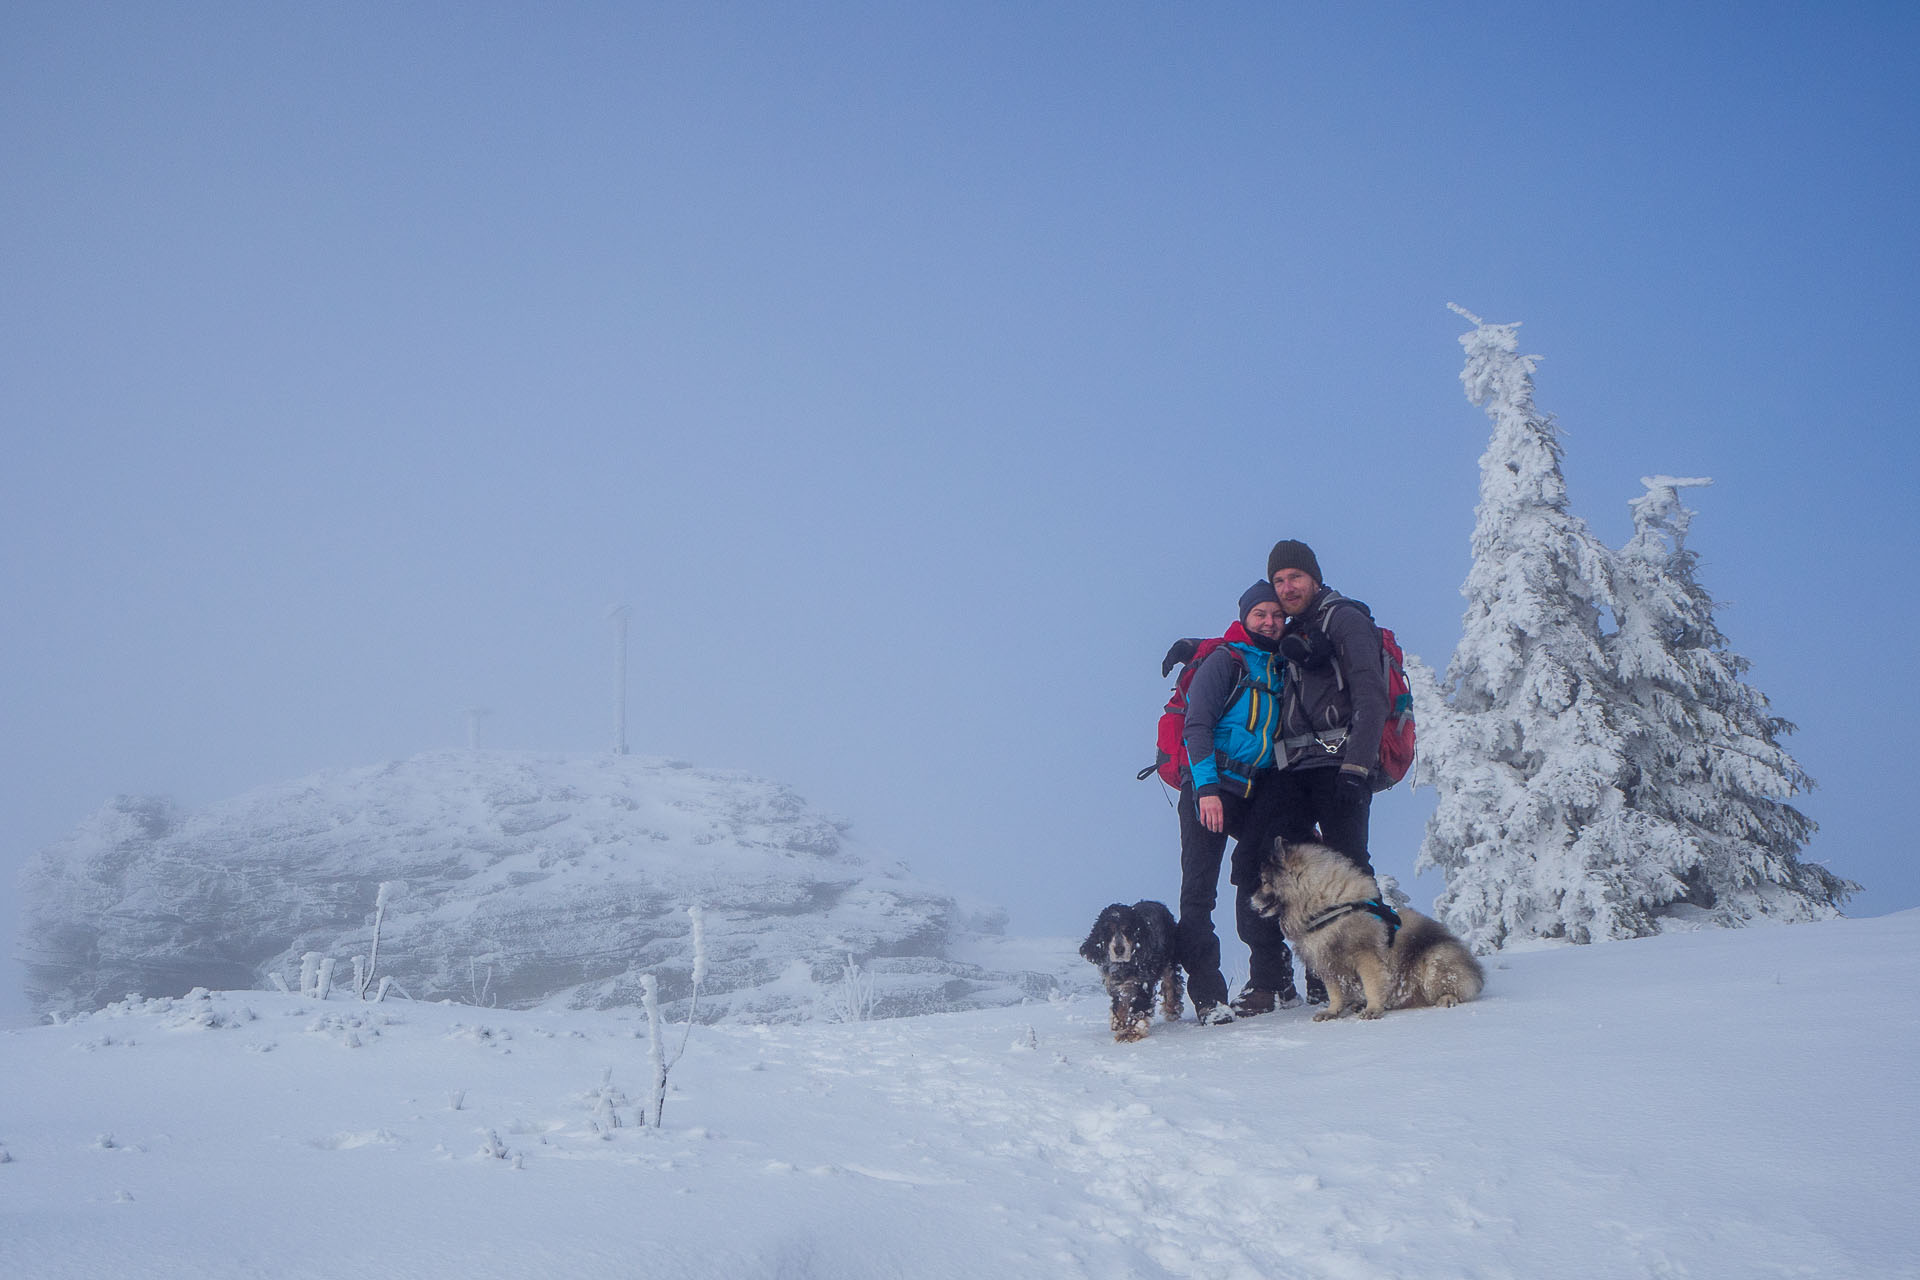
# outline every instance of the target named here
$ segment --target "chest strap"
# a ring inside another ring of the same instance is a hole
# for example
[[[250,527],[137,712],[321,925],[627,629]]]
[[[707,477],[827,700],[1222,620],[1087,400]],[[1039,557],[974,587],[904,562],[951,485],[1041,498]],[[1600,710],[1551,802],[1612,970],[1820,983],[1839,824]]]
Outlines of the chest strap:
[[[1387,929],[1387,944],[1390,948],[1402,922],[1397,912],[1377,898],[1371,900],[1342,903],[1322,911],[1310,919],[1304,927],[1303,933],[1311,933],[1345,916],[1363,911],[1373,915],[1384,923]]]

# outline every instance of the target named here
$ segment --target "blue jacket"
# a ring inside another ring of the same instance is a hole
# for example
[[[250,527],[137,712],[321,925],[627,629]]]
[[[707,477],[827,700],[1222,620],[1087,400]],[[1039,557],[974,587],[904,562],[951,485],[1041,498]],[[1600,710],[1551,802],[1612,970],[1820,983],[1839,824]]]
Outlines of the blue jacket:
[[[1250,794],[1257,771],[1275,767],[1285,663],[1276,654],[1252,644],[1237,622],[1227,633],[1227,641],[1205,658],[1189,686],[1184,739],[1196,796],[1231,794],[1244,798]]]

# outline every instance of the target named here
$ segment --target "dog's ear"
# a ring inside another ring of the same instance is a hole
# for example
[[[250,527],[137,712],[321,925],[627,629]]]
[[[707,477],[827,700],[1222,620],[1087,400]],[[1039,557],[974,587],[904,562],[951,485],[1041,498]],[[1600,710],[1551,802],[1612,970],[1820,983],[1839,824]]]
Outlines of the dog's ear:
[[[1105,960],[1106,944],[1118,918],[1118,913],[1125,910],[1123,904],[1114,903],[1104,909],[1097,918],[1088,936],[1079,949],[1079,953],[1090,962],[1101,963]]]

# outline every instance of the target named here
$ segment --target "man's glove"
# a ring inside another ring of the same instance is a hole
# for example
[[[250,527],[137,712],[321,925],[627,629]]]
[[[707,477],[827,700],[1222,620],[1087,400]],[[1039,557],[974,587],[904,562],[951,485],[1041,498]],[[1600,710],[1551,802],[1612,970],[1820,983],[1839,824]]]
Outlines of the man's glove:
[[[1341,765],[1336,782],[1336,794],[1344,800],[1351,802],[1371,795],[1370,771],[1353,766]]]
[[[1174,642],[1164,657],[1161,672],[1163,678],[1169,676],[1174,667],[1186,664],[1191,660],[1198,647],[1198,641],[1191,638],[1184,638]]]
[[[1329,664],[1335,656],[1335,646],[1329,637],[1316,630],[1306,630],[1286,633],[1278,643],[1278,651],[1282,657],[1304,669],[1319,669]]]

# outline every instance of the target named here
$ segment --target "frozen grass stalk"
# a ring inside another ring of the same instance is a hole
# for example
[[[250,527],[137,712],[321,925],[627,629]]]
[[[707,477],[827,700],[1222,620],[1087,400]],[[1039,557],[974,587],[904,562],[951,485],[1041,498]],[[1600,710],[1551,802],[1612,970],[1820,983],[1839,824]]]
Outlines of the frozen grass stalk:
[[[680,1043],[670,1059],[666,1056],[664,1044],[664,1027],[659,1007],[657,979],[651,973],[641,977],[644,1008],[647,1014],[649,1034],[649,1055],[653,1082],[652,1127],[661,1127],[669,1072],[684,1054],[691,1032],[701,984],[706,976],[707,966],[704,939],[704,915],[701,907],[696,904],[687,908],[692,924],[693,963],[692,970],[692,991],[685,1025]]]
[[[385,912],[392,888],[392,882],[381,882],[376,893],[376,909],[369,956],[363,970],[360,957],[355,957],[355,990],[356,998],[364,1001],[377,969],[380,935]],[[383,983],[380,994],[384,996],[385,988]]]
[[[641,982],[644,1008],[647,1016],[649,1036],[649,1058],[653,1088],[652,1093],[651,1122],[653,1127],[659,1128],[661,1124],[669,1068],[664,1055],[662,1025],[658,1002],[657,981],[654,974],[642,975]]]
[[[701,905],[695,904],[688,907],[691,924],[693,953],[692,990],[687,1018],[680,1046],[674,1057],[675,1062],[684,1054],[693,1023],[700,989],[706,975],[707,966],[704,939],[704,914]]]
[[[486,1006],[489,1002],[489,995],[493,973],[493,968],[490,963],[483,983],[478,976],[476,959],[469,957],[470,989],[473,998],[472,1003],[477,1006]]]

